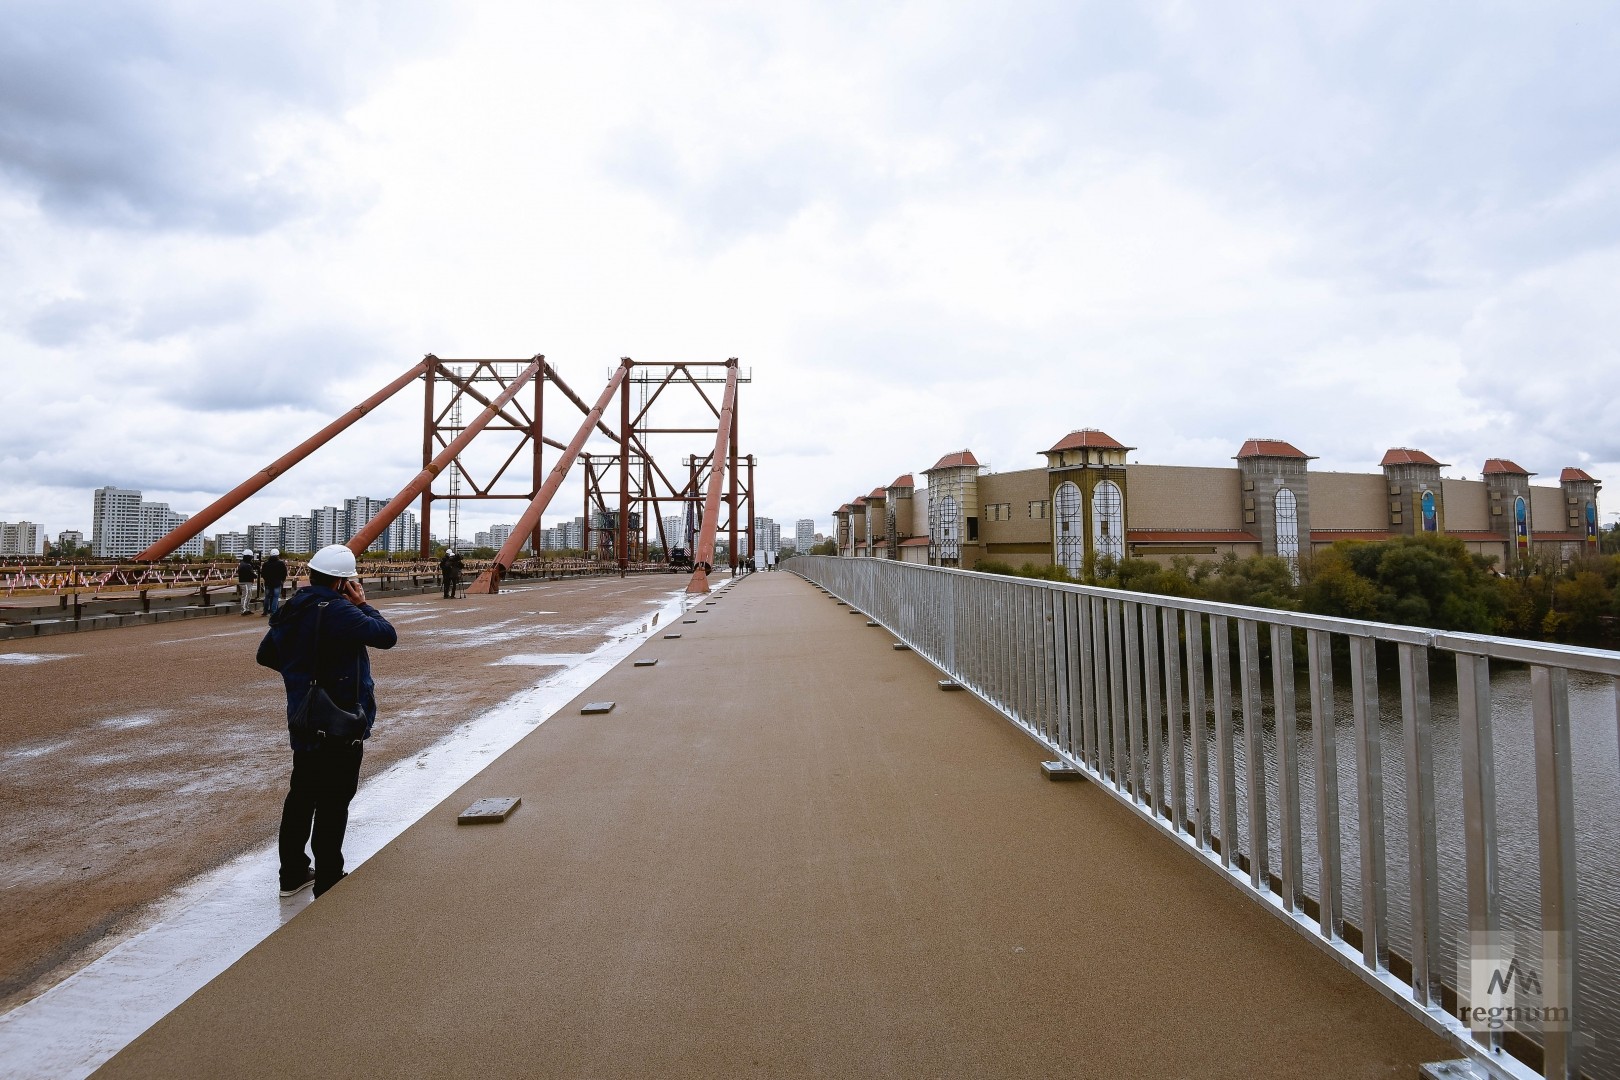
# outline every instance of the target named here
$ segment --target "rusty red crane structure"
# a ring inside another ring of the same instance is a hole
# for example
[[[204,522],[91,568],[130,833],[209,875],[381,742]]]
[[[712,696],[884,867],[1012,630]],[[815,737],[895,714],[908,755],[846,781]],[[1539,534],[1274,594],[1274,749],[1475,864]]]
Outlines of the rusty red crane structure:
[[[137,561],[152,562],[167,556],[413,382],[423,382],[422,470],[346,542],[357,555],[367,550],[408,507],[420,503],[421,554],[430,555],[433,504],[449,500],[523,499],[528,503],[504,546],[468,590],[473,594],[496,593],[527,543],[536,554],[541,550],[541,519],[577,461],[584,460],[586,536],[608,537],[599,547],[625,572],[636,554],[646,558],[654,531],[666,552],[676,543],[665,533],[663,509],[676,508],[691,523],[694,568],[686,591],[706,594],[721,524],[729,531],[730,564],[734,570],[742,549],[739,538],[754,536],[753,456],[738,454],[738,387],[751,381],[733,357],[723,362],[645,363],[622,357],[595,403],[587,404],[540,354],[526,360],[446,360],[430,355],[136,556]],[[545,434],[548,386],[584,416],[566,444]],[[681,456],[685,475],[665,467],[653,451],[674,436],[713,436],[712,453]],[[468,460],[467,450],[487,432],[504,432],[514,445],[487,476]],[[669,426],[654,421],[654,407],[684,391],[696,393],[681,424]],[[465,492],[434,491],[434,484],[452,470],[467,487]],[[598,434],[612,444],[612,453],[588,453],[584,447]],[[482,409],[463,425],[452,421],[470,403]],[[513,489],[516,475],[527,472],[528,487]],[[544,468],[547,447],[556,452],[548,471]],[[617,425],[606,419],[617,398]],[[723,387],[717,403],[709,388]]]

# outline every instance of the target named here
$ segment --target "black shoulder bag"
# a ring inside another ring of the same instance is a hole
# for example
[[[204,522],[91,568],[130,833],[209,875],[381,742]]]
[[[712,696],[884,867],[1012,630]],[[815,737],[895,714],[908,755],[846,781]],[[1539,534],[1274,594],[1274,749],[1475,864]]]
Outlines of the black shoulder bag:
[[[317,605],[317,611],[310,685],[302,703],[289,719],[289,726],[293,732],[307,739],[331,740],[338,743],[350,743],[362,740],[365,734],[366,722],[364,711],[358,700],[359,686],[359,664],[357,658],[355,683],[357,699],[353,711],[345,710],[335,703],[326,689],[319,684],[320,630],[325,608],[329,602],[322,602]]]

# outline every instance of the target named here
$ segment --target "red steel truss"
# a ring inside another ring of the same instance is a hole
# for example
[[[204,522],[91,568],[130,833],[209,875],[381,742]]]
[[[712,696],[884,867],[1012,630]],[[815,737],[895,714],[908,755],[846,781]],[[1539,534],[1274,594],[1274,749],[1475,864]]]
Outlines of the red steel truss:
[[[363,553],[413,501],[420,500],[421,553],[431,555],[432,504],[448,500],[525,499],[529,504],[490,569],[479,575],[469,592],[494,593],[526,544],[540,551],[541,518],[577,460],[585,458],[585,518],[588,538],[604,522],[611,534],[595,546],[625,573],[634,557],[647,558],[653,529],[666,553],[678,540],[664,535],[664,508],[679,509],[687,520],[701,500],[694,547],[694,569],[688,592],[707,592],[721,518],[728,522],[730,562],[734,569],[742,551],[738,536],[746,503],[746,538],[754,536],[753,457],[738,454],[738,385],[751,380],[740,374],[736,357],[720,362],[649,364],[623,357],[596,402],[588,406],[539,354],[527,360],[444,360],[431,355],[150,547],[137,560],[154,561],[168,555],[417,378],[424,384],[423,469],[347,542],[352,551]],[[679,456],[688,473],[678,486],[653,453],[673,436],[714,435],[713,454]],[[551,386],[585,415],[567,444],[544,435],[545,389]],[[487,477],[481,477],[465,453],[482,435],[503,431],[514,445]],[[661,426],[653,421],[654,406],[684,390],[694,391],[701,408],[690,404],[678,426]],[[527,457],[532,484],[525,489],[510,490],[516,466]],[[589,454],[583,449],[595,434],[613,443],[611,454]],[[468,401],[482,408],[464,427],[454,419]],[[603,419],[618,396],[618,425],[613,428]],[[546,446],[558,452],[548,474],[542,466]],[[725,385],[719,405],[704,386]],[[456,491],[441,490],[454,469]]]

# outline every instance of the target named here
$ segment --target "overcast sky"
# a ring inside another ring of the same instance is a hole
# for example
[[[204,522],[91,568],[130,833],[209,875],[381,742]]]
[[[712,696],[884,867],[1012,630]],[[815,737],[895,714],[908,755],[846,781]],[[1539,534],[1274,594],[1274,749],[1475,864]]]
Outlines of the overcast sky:
[[[1102,427],[1147,463],[1226,465],[1247,436],[1287,438],[1328,470],[1372,471],[1389,446],[1416,446],[1476,478],[1486,457],[1508,456],[1550,483],[1567,464],[1620,484],[1620,10],[1610,3],[1176,3],[680,4],[88,2],[0,0],[0,518],[89,531],[92,488],[119,484],[193,513],[423,357],[548,357],[582,396],[594,399],[620,355],[648,361],[740,359],[755,380],[742,391],[742,448],[759,456],[759,513],[828,527],[836,505],[965,446],[998,471],[1039,466],[1040,452],[1074,427]],[[388,499],[421,468],[421,393],[412,388],[222,521],[234,529],[359,494]],[[472,528],[518,517],[519,502],[463,513]],[[577,488],[554,503],[546,523],[580,513]]]

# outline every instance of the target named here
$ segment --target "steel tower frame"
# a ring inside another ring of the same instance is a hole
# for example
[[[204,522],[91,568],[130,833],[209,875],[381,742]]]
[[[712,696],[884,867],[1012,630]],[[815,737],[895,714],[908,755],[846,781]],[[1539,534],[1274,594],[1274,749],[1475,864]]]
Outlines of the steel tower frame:
[[[421,553],[430,554],[433,503],[448,500],[527,499],[528,504],[511,536],[468,592],[495,593],[527,541],[537,555],[541,549],[541,518],[577,460],[586,456],[586,524],[590,529],[592,498],[606,510],[611,473],[616,470],[618,503],[612,550],[621,575],[628,571],[633,550],[647,553],[647,521],[656,521],[662,537],[662,504],[704,505],[688,593],[707,593],[722,502],[728,507],[732,568],[739,555],[737,536],[742,503],[747,502],[748,536],[753,538],[753,456],[738,454],[738,385],[752,381],[731,357],[723,362],[642,363],[623,356],[594,405],[587,405],[540,354],[526,360],[496,359],[444,360],[429,353],[423,360],[142,552],[136,561],[152,562],[165,557],[418,378],[424,382],[422,470],[347,542],[351,550],[361,554],[415,501],[420,500]],[[667,436],[714,435],[713,453],[683,457],[689,476],[677,487],[651,450],[651,442]],[[712,425],[660,426],[653,421],[654,406],[673,388],[690,388],[715,419]],[[487,479],[480,482],[461,455],[485,431],[516,432],[518,444]],[[568,443],[544,434],[546,385],[552,385],[585,415]],[[524,491],[496,490],[527,450],[533,483]],[[434,481],[451,470],[471,491],[435,493]],[[598,432],[616,445],[611,455],[585,455],[584,446]],[[452,420],[467,398],[483,409],[465,425]],[[603,418],[617,396],[619,425],[611,428]],[[630,528],[632,506],[641,507],[641,527],[633,539]],[[544,472],[543,448],[558,451],[549,473]],[[724,385],[718,405],[704,386]],[[632,410],[631,386],[640,388],[640,404]],[[532,389],[532,403],[517,400],[524,388]],[[440,384],[449,387],[448,396],[436,406]],[[746,466],[748,479],[739,484],[739,472]]]

